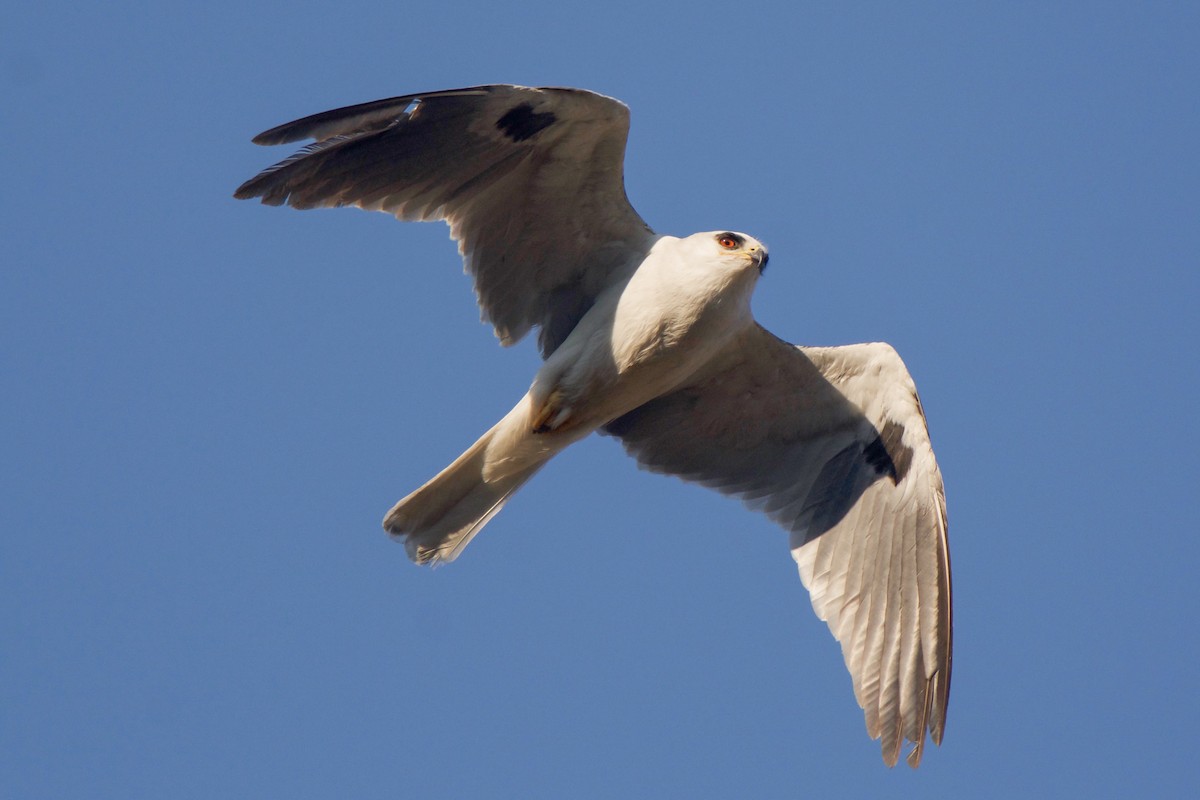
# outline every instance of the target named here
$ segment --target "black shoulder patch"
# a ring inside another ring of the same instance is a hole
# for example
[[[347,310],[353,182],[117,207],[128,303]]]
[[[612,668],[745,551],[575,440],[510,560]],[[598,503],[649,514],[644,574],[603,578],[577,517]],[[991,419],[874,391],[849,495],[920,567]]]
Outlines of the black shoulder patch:
[[[534,112],[532,105],[525,103],[513,108],[497,120],[496,127],[515,142],[523,141],[531,138],[557,121],[556,116],[551,112]]]
[[[876,439],[864,448],[863,455],[867,462],[880,474],[885,474],[890,476],[894,484],[899,484],[905,477],[911,466],[913,452],[911,448],[903,444],[904,426],[889,419]]]

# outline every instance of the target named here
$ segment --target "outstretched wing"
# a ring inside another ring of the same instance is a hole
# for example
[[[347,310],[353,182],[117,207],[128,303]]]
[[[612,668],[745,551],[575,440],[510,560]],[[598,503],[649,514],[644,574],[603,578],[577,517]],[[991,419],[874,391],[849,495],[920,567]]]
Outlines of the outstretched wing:
[[[321,113],[268,130],[253,139],[258,144],[280,144],[314,137],[316,141],[240,186],[234,197],[304,209],[348,205],[391,213],[403,221],[447,220],[473,279],[484,317],[505,345],[521,339],[533,326],[541,326],[540,341],[544,355],[556,349],[616,271],[640,260],[654,234],[629,204],[624,190],[623,161],[629,122],[628,107],[613,99],[578,89],[483,86],[396,97]]]
[[[908,759],[913,767],[919,763],[927,731],[939,744],[944,730],[952,656],[950,574],[943,486],[913,381],[893,348],[881,343],[825,348],[794,347],[754,324],[689,386],[632,411],[606,427],[646,469],[675,475],[739,497],[790,531],[792,552],[817,613],[839,641],[871,736],[881,739],[884,762],[894,766],[904,739],[916,744]]]

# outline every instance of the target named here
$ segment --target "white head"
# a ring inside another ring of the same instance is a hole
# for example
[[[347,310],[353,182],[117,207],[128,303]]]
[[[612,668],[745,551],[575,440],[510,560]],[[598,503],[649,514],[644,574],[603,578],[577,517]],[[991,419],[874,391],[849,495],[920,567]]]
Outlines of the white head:
[[[710,231],[694,234],[681,240],[681,244],[698,259],[713,260],[730,268],[739,271],[748,267],[754,267],[758,275],[762,273],[768,263],[768,252],[766,247],[758,240],[743,233],[728,231]]]

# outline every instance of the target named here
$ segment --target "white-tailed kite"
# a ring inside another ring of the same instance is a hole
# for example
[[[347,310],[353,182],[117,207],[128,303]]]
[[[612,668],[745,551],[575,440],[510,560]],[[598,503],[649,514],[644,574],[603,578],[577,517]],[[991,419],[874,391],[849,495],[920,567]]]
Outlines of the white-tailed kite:
[[[918,766],[927,733],[939,744],[944,730],[952,660],[951,584],[943,485],[913,381],[896,352],[886,343],[814,348],[787,344],[755,323],[749,299],[767,261],[767,248],[749,235],[730,231],[698,233],[684,238],[656,234],[627,202],[622,169],[630,115],[622,102],[583,90],[496,85],[396,97],[321,113],[268,130],[253,140],[267,146],[311,138],[316,141],[242,185],[234,196],[302,209],[348,205],[392,214],[402,220],[446,220],[472,275],[483,315],[506,346],[535,329],[545,362],[516,406],[451,465],[391,509],[383,525],[419,564],[452,561],[513,494],[559,451],[595,431],[617,437],[645,469],[682,477],[739,498],[789,531],[791,550],[816,612],[839,641],[870,736],[882,739],[883,760],[894,766],[904,740],[915,743],[907,762]]]

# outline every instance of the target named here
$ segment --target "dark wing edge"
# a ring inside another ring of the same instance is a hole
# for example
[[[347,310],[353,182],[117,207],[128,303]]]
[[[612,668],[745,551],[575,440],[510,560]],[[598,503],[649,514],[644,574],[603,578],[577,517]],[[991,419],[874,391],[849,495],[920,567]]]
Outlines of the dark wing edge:
[[[251,139],[254,144],[268,146],[295,142],[308,138],[322,140],[341,135],[361,133],[384,129],[396,123],[403,113],[421,98],[444,97],[477,97],[487,95],[488,87],[467,88],[399,96],[339,108],[307,116],[269,129]]]
[[[794,347],[754,324],[688,386],[634,410],[606,426],[645,469],[680,477],[737,497],[789,531],[793,555],[816,612],[839,641],[870,736],[880,740],[884,762],[893,767],[905,740],[914,743],[907,763],[918,766],[927,734],[940,745],[944,731],[952,657],[952,611],[944,491],[915,387],[901,359],[889,345],[879,343],[827,348]]]
[[[616,100],[583,90],[494,85],[400,96],[320,113],[264,131],[253,140],[261,144],[287,143],[311,137],[317,140],[242,184],[233,196],[302,209],[342,206],[384,211],[406,221],[446,220],[472,277],[484,316],[506,346],[517,341],[538,325],[544,355],[556,348],[616,272],[645,252],[655,235],[627,201],[622,168],[629,123],[628,109]]]

